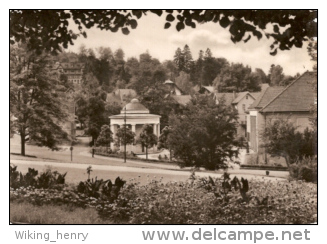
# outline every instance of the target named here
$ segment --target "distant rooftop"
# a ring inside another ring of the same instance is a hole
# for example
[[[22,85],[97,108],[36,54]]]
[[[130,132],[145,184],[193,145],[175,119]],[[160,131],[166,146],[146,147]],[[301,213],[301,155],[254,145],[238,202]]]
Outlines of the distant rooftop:
[[[293,112],[310,111],[311,107],[314,103],[317,97],[317,93],[314,92],[312,85],[312,83],[317,82],[317,72],[308,72],[308,71],[298,78],[285,88],[273,98],[268,103],[264,105],[261,111],[264,112]]]

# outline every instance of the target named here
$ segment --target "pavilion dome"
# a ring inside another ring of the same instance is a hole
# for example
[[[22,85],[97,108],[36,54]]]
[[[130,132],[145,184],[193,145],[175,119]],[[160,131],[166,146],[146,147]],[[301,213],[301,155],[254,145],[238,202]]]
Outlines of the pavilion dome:
[[[149,111],[145,106],[140,103],[138,99],[134,98],[135,99],[132,99],[130,103],[126,104],[121,111],[121,114],[125,113],[125,109],[126,109],[126,113],[149,113]]]

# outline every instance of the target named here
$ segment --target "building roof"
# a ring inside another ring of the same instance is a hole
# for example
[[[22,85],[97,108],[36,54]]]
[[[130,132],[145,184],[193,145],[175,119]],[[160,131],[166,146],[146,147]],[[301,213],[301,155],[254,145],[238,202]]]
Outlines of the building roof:
[[[64,69],[79,69],[84,68],[84,63],[72,62],[62,62],[61,65]]]
[[[245,91],[247,92],[241,92],[236,94],[236,98],[232,101],[232,104],[236,104],[240,102],[246,95],[250,95],[255,101],[256,97],[253,96],[252,93]]]
[[[293,112],[310,111],[311,107],[314,102],[317,95],[314,91],[311,83],[317,81],[317,72],[305,72],[305,73],[285,88],[266,104],[262,107],[261,112]]]
[[[174,82],[170,80],[167,80],[163,83],[166,84],[176,84]]]
[[[234,99],[235,99],[235,95],[237,94],[231,93],[215,93],[215,96],[216,100],[220,100],[224,99],[226,105],[231,105]]]
[[[250,92],[250,93],[255,100],[260,96],[261,92]],[[267,88],[266,86],[265,90]],[[263,91],[263,90],[262,89],[262,91]]]
[[[121,111],[121,114],[128,113],[148,114],[149,114],[149,110],[143,105],[140,103],[138,99],[132,99],[130,103],[126,104]]]
[[[200,90],[198,91],[200,92],[202,88],[210,93],[213,93],[215,89],[213,86],[201,86]]]
[[[140,103],[138,99],[132,99],[130,103],[126,104],[121,111],[121,113],[116,115],[111,116],[108,118],[113,119],[121,119],[125,118],[129,119],[131,118],[135,119],[140,118],[140,119],[149,118],[160,118],[161,116],[153,114],[150,114],[148,109],[143,105]],[[126,107],[126,111],[125,109]]]
[[[268,88],[269,87],[270,87],[268,83],[264,83],[260,85],[261,87],[261,91],[262,91]]]
[[[285,89],[285,87],[281,87],[279,86],[277,87],[269,87],[262,91],[255,101],[250,105],[248,109],[260,109],[267,105],[267,104],[281,92]]]
[[[178,103],[184,106],[191,101],[192,97],[189,95],[171,95],[170,97],[176,101]]]

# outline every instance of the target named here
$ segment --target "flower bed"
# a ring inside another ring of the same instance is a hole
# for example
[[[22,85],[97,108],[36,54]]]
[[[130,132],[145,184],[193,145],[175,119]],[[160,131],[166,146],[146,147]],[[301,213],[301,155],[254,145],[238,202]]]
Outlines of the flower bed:
[[[222,178],[198,178],[193,175],[187,182],[170,182],[165,184],[158,180],[149,181],[147,185],[140,185],[138,181],[133,179],[126,183],[114,200],[109,200],[99,197],[91,197],[86,194],[78,192],[75,186],[70,188],[66,186],[61,189],[39,189],[31,187],[10,188],[10,202],[26,202],[38,205],[72,205],[87,208],[95,208],[102,219],[115,223],[146,224],[309,224],[317,221],[317,185],[300,181],[264,181],[252,180],[248,182],[243,179],[231,180],[227,174]]]

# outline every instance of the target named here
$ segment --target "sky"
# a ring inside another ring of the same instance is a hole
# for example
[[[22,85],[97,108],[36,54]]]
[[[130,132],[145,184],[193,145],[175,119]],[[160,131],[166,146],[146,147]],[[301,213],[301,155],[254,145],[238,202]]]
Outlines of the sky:
[[[161,61],[172,60],[176,50],[179,46],[182,50],[186,44],[191,48],[193,59],[197,59],[199,51],[210,48],[214,57],[218,58],[222,57],[233,63],[242,63],[249,66],[254,70],[261,67],[267,75],[271,64],[280,65],[283,67],[285,75],[295,75],[297,72],[301,74],[308,70],[312,70],[313,64],[306,49],[307,43],[301,48],[293,48],[289,51],[283,51],[279,50],[276,56],[269,55],[270,46],[274,40],[268,39],[264,36],[259,42],[254,36],[246,43],[242,42],[235,44],[230,40],[230,35],[228,29],[221,28],[219,24],[213,23],[197,24],[196,28],[187,27],[179,32],[178,32],[173,24],[169,29],[164,29],[165,19],[150,13],[145,17],[139,18],[137,28],[131,31],[129,35],[122,34],[120,30],[114,33],[96,28],[86,30],[87,34],[87,38],[81,37],[74,41],[74,46],[69,46],[68,51],[77,52],[83,43],[87,48],[110,47],[113,52],[119,48],[122,48],[125,54],[125,59],[132,57],[138,58],[140,54],[148,51],[153,58],[157,58]],[[71,30],[76,30],[72,24]]]

